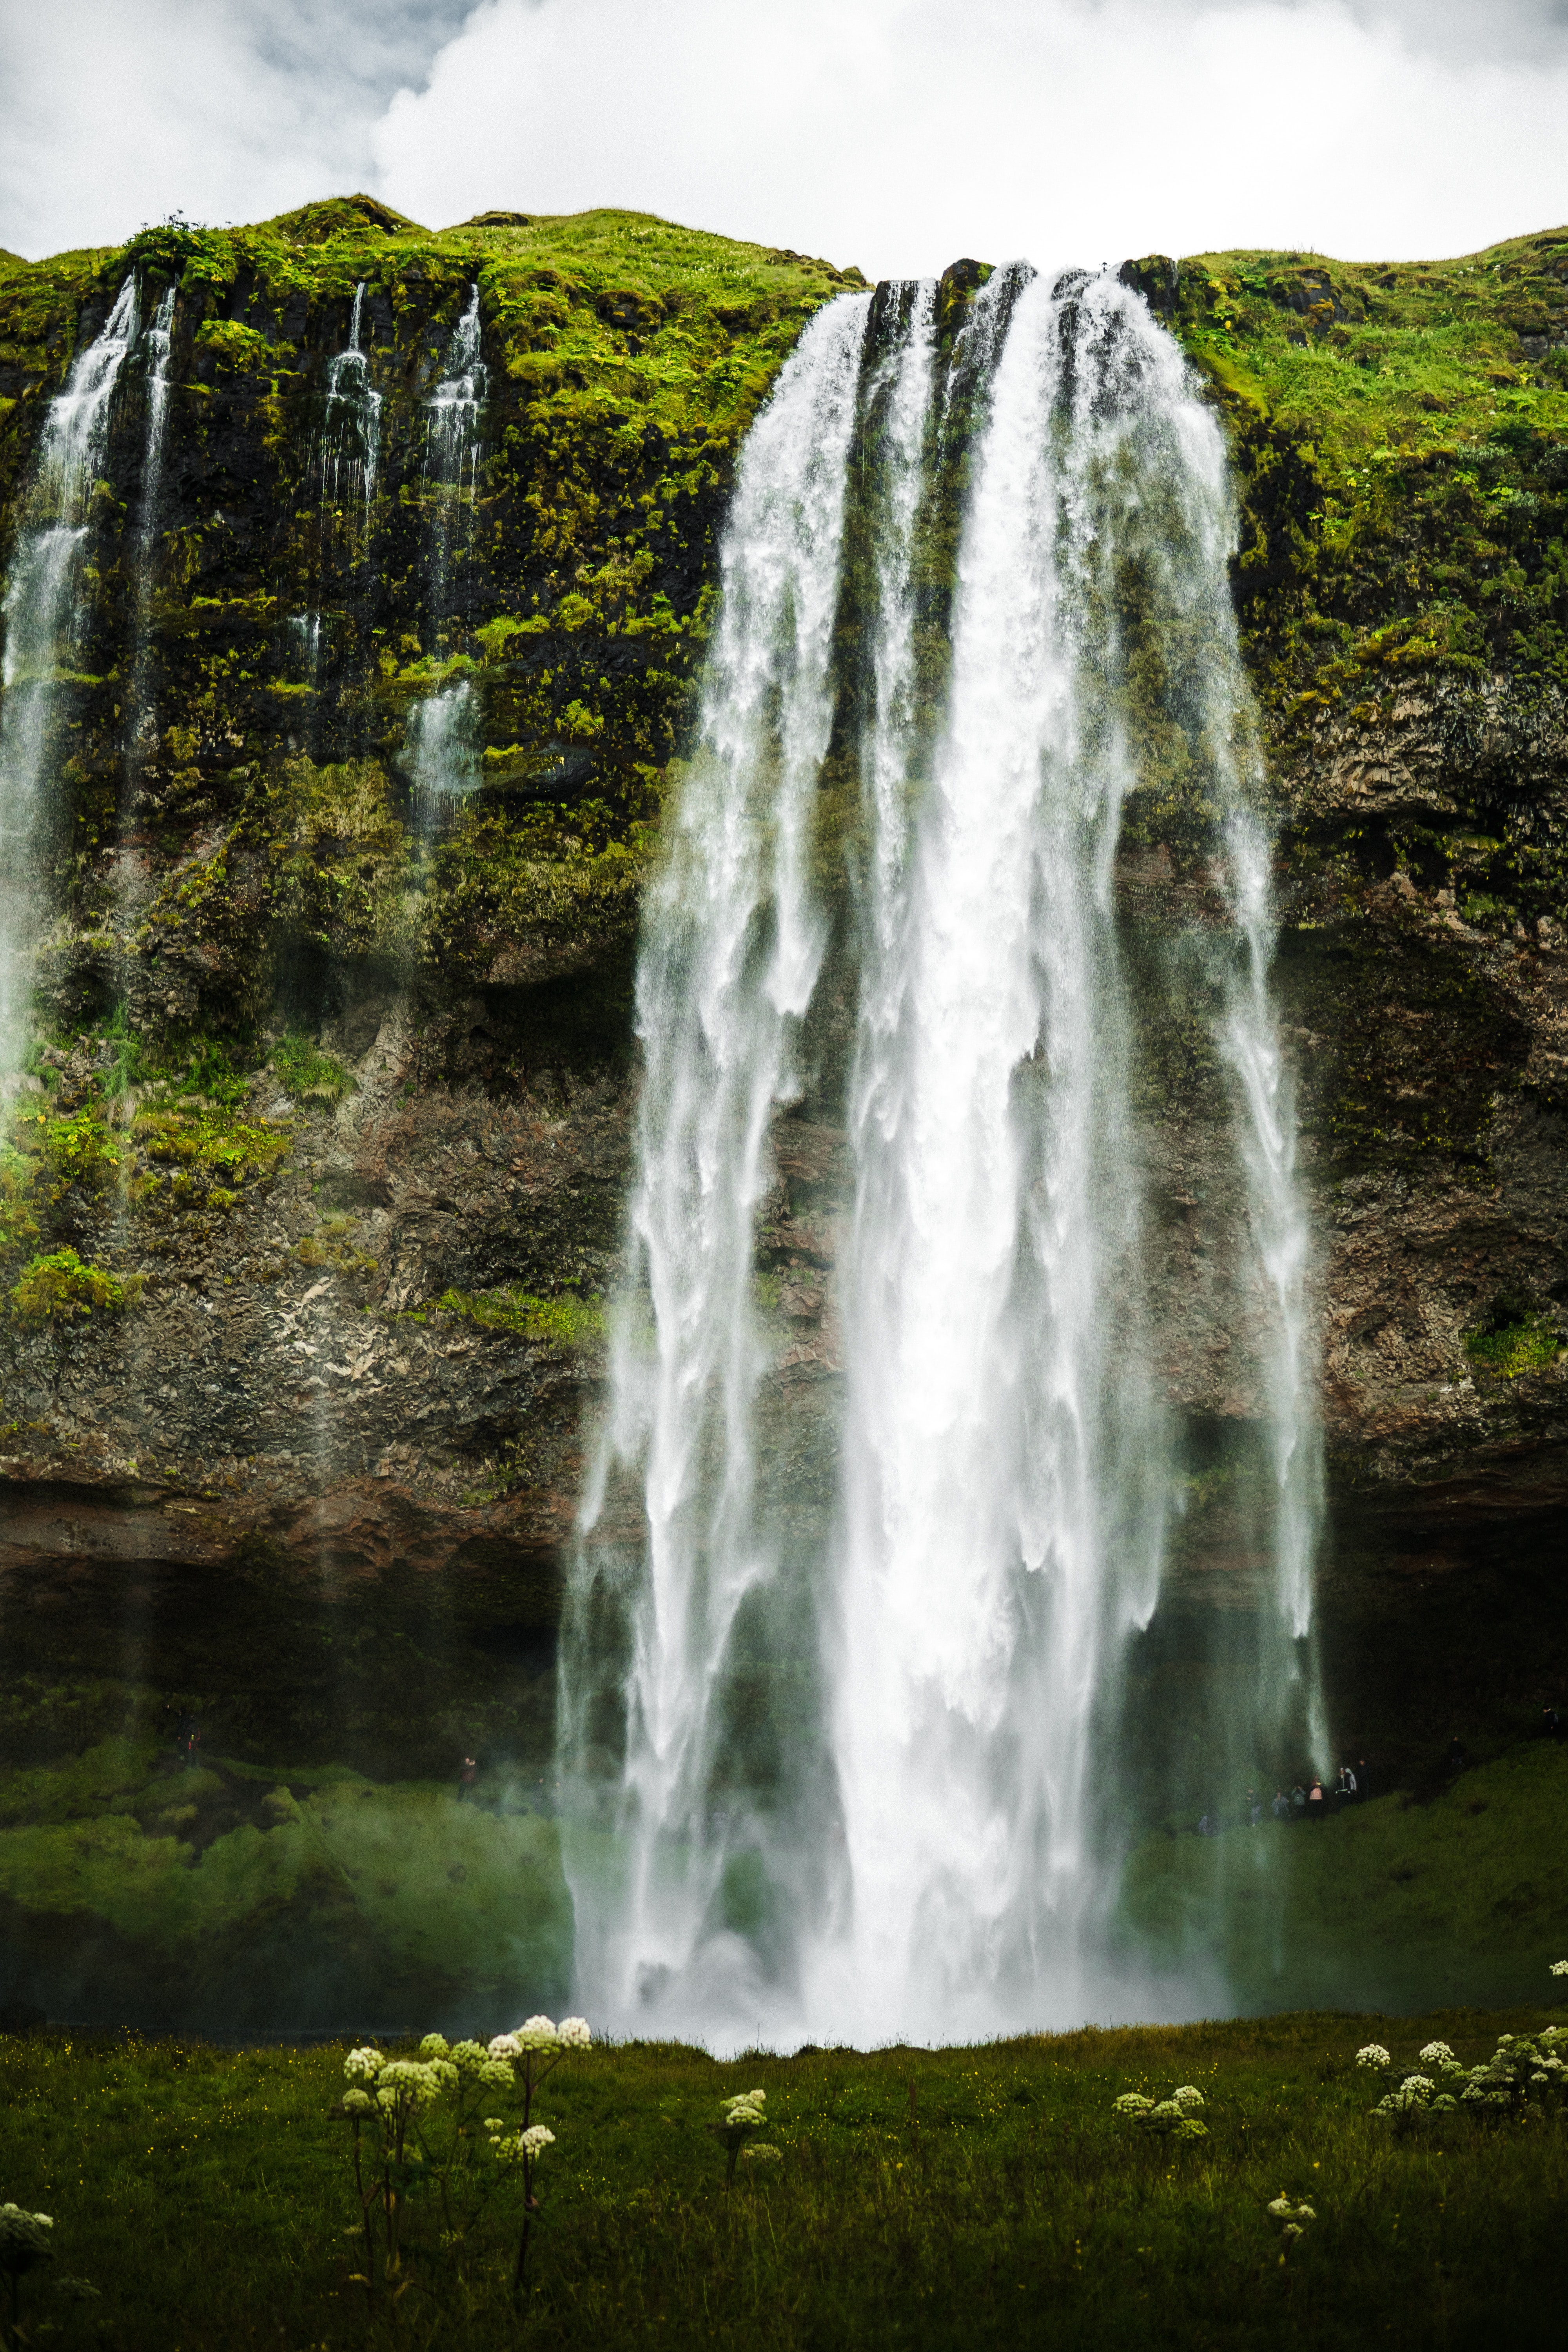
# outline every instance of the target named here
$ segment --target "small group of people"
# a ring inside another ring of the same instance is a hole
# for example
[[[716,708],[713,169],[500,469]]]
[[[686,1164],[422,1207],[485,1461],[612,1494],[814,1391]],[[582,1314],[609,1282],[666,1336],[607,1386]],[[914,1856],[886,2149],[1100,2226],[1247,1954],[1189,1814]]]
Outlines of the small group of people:
[[[1308,1786],[1298,1781],[1289,1792],[1278,1787],[1270,1808],[1274,1820],[1282,1822],[1299,1819],[1321,1819],[1370,1795],[1370,1770],[1364,1758],[1353,1767],[1348,1759],[1342,1761],[1336,1780],[1329,1790],[1319,1776],[1312,1776]]]
[[[1320,1820],[1355,1802],[1363,1801],[1370,1793],[1371,1774],[1364,1758],[1352,1766],[1348,1759],[1342,1761],[1336,1780],[1328,1790],[1321,1777],[1313,1775],[1307,1785],[1299,1780],[1289,1790],[1279,1786],[1268,1811],[1278,1823],[1300,1820]],[[1256,1784],[1248,1788],[1240,1812],[1240,1825],[1250,1829],[1263,1825],[1267,1811]],[[1228,1825],[1220,1808],[1213,1807],[1203,1815],[1198,1824],[1199,1835],[1217,1835]]]

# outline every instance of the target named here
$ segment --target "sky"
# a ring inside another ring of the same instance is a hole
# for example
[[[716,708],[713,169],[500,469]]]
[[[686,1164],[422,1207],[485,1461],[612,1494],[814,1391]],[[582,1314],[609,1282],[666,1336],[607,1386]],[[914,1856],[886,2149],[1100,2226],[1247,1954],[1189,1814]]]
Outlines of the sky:
[[[870,276],[931,274],[957,257],[1092,262],[1157,250],[1179,254],[1243,246],[1385,259],[1447,257],[1568,218],[1568,0],[0,0],[0,245],[31,257],[123,237],[174,211],[202,222],[252,221],[315,197],[364,189],[435,228],[490,207],[559,213],[613,204],[859,266]]]

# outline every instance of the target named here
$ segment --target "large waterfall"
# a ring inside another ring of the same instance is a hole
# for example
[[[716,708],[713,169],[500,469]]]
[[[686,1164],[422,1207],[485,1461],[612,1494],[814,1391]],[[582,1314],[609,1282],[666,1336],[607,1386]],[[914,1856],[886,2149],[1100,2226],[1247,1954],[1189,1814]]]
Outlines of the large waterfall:
[[[37,907],[37,835],[56,747],[51,740],[60,686],[69,681],[71,655],[82,618],[79,598],[94,494],[100,481],[114,391],[138,331],[136,280],[127,278],[100,334],[74,362],[64,389],[50,404],[43,428],[5,602],[4,697],[0,708],[0,1073],[13,1070],[24,1047]]]
[[[1259,1542],[1271,1564],[1252,1658],[1253,1717],[1224,1733],[1237,1759],[1303,1696],[1319,1473],[1307,1288],[1310,1260],[1270,982],[1269,853],[1226,573],[1233,532],[1222,436],[1173,342],[1116,278],[994,274],[954,337],[928,283],[842,299],[813,321],[742,453],[697,742],[647,919],[637,995],[645,1062],[627,1273],[563,1656],[563,1731],[582,1993],[609,2022],[710,2037],[932,2038],[1110,2013],[1135,2000],[1136,1965],[1114,1938],[1121,1661],[1160,1601],[1169,1519],[1183,1497],[1173,1413],[1160,1384],[1150,1166],[1138,1082],[1147,995],[1182,980],[1211,1035],[1237,1186],[1235,1255],[1267,1465]],[[815,1383],[790,1382],[758,1249],[775,1222],[793,1102],[808,1126],[841,1121],[848,1162],[812,1237],[835,1273]],[[1158,772],[1205,829],[1186,931],[1140,980],[1130,970],[1116,867],[1128,803]]]

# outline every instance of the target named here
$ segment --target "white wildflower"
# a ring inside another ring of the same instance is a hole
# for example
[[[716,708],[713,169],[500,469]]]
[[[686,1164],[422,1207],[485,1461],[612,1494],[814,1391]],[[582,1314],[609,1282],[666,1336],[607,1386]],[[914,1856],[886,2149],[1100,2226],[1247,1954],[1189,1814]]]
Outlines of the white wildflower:
[[[542,2125],[534,2125],[519,2134],[519,2147],[531,2158],[538,2158],[548,2146],[554,2144],[556,2136],[548,2127]]]
[[[513,2037],[521,2052],[552,2052],[561,2047],[560,2032],[553,2021],[542,2013],[529,2019],[516,2030]]]
[[[1568,1958],[1550,1965],[1550,1972],[1554,1976],[1568,1976]]]
[[[1135,2092],[1128,2092],[1119,2096],[1113,2103],[1113,2112],[1126,2116],[1134,2116],[1152,2112],[1154,2103],[1144,2095]]]
[[[1384,2046],[1373,2043],[1364,2046],[1356,2053],[1356,2064],[1372,2068],[1386,2068],[1391,2063],[1390,2053]]]
[[[1291,2239],[1300,2239],[1303,2234],[1302,2228],[1294,2222],[1286,2223],[1282,2233],[1285,2238]]]
[[[504,2033],[494,2036],[487,2047],[491,2061],[508,2061],[521,2056],[522,2046],[516,2033]]]
[[[432,2032],[425,2036],[419,2044],[419,2055],[423,2060],[446,2059],[450,2053],[450,2048],[445,2037],[439,2033]]]
[[[1188,2108],[1201,2107],[1205,2104],[1202,2092],[1194,2085],[1185,2085],[1177,2088],[1172,2095],[1173,2101],[1178,2105]]]
[[[442,2062],[395,2061],[384,2065],[375,2085],[375,2100],[388,2110],[405,2102],[412,2105],[423,2105],[439,2096],[447,2086],[447,2076],[455,2077],[455,2070]]]
[[[561,2043],[567,2048],[580,2048],[588,2046],[592,2041],[591,2030],[586,2020],[580,2017],[563,2019],[558,2029]]]
[[[769,2163],[782,2161],[782,2151],[772,2144],[756,2143],[742,2149],[741,2156],[742,2161],[753,2163]]]
[[[1447,2066],[1455,2063],[1454,2054],[1449,2045],[1440,2041],[1434,2041],[1424,2046],[1418,2054],[1421,2061],[1425,2063]]]
[[[1269,2203],[1267,2209],[1269,2213],[1282,2219],[1288,2217],[1294,2210],[1290,2200],[1281,2192],[1280,2196]]]
[[[352,2087],[343,2094],[342,2105],[345,2116],[364,2116],[374,2113],[374,2101],[366,2091],[359,2087]]]
[[[34,2262],[48,2257],[50,2250],[47,2233],[53,2227],[52,2217],[41,2212],[31,2212],[9,2201],[0,2205],[0,2266],[16,2273],[30,2268]]]
[[[351,2080],[374,2081],[380,2074],[384,2063],[383,2053],[372,2046],[366,2045],[351,2050],[344,2062],[344,2074]]]

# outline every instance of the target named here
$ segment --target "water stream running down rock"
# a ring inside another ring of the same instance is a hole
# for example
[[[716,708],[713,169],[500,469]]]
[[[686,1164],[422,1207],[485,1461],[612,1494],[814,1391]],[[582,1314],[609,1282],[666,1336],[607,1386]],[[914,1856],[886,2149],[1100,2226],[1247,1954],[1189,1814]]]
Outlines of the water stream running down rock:
[[[0,709],[0,1075],[13,1072],[25,1047],[38,900],[36,848],[42,789],[52,764],[51,734],[69,677],[71,649],[79,629],[81,574],[90,532],[91,502],[102,464],[113,395],[138,329],[138,290],[133,278],[126,279],[100,334],[74,362],[63,392],[51,402],[42,430],[20,538],[5,600],[4,698]]]
[[[380,455],[380,429],[383,397],[371,382],[368,356],[362,347],[365,284],[361,280],[355,287],[347,347],[329,362],[324,406],[316,458],[324,506],[333,509],[345,499],[356,503],[363,530],[368,535]]]
[[[1141,1097],[1149,1026],[1167,997],[1194,1004],[1225,1082],[1257,1446],[1264,1602],[1247,1615],[1249,1701],[1208,1736],[1236,1770],[1312,1717],[1310,1633],[1320,1474],[1307,1222],[1296,1186],[1291,1098],[1270,995],[1269,855],[1226,570],[1234,535],[1222,435],[1174,343],[1116,278],[996,272],[946,348],[929,283],[841,299],[812,324],[742,453],[695,757],[646,923],[637,994],[646,1066],[627,1277],[563,1654],[562,1764],[575,1791],[569,1841],[582,1996],[608,2023],[710,2038],[942,2039],[1136,2011],[1149,1988],[1117,1923],[1124,1656],[1160,1602],[1169,1528],[1184,1494],[1179,1432],[1158,1379],[1160,1299]],[[1119,904],[1118,859],[1133,796],[1181,776],[1205,836],[1184,929],[1135,986]],[[832,1276],[810,1378],[776,1336],[764,1260],[789,1169],[808,1161],[820,1203],[789,1230]],[[860,796],[847,885],[814,846],[824,812],[843,829],[848,778]],[[845,1138],[837,1193],[816,1134]]]
[[[141,481],[134,527],[134,629],[132,671],[125,703],[125,765],[128,783],[156,740],[156,717],[146,694],[146,674],[154,572],[153,558],[166,447],[172,383],[173,325],[177,289],[167,288],[138,346],[143,362],[146,410]]]
[[[427,514],[427,571],[425,599],[429,647],[443,646],[454,614],[453,562],[471,541],[488,373],[482,359],[479,287],[475,284],[447,342],[442,375],[427,404],[425,491]],[[443,804],[473,790],[481,779],[473,689],[468,676],[459,674],[414,707],[409,718],[406,755],[415,791],[416,822],[426,834],[438,819]]]

